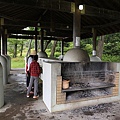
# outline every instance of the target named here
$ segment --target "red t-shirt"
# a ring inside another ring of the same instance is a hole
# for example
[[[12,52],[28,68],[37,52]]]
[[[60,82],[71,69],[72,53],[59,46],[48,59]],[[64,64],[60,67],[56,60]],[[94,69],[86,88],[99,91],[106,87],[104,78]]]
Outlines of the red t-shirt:
[[[30,65],[30,70],[29,68],[30,76],[40,77],[39,76],[41,72],[40,67],[40,66],[38,62],[34,60],[34,62],[33,60],[31,64]]]

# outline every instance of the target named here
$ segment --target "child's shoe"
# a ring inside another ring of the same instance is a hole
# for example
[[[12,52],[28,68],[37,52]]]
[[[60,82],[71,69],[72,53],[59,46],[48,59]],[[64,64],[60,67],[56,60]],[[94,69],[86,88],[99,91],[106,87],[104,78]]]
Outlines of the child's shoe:
[[[27,95],[27,99],[28,98],[31,96]]]
[[[38,99],[39,95],[35,96],[33,96],[34,99]]]

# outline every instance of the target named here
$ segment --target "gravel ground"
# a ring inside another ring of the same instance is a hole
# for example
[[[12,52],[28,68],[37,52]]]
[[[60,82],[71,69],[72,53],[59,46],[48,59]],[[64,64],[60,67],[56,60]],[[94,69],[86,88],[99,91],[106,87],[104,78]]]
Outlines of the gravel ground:
[[[0,110],[0,120],[120,120],[120,101],[116,101],[116,102],[102,104],[91,106],[84,107],[71,110],[64,111],[52,113],[49,112],[44,103],[42,100],[42,94],[37,101],[32,98],[26,98],[26,94],[25,79],[26,79],[23,68],[19,70],[11,71],[11,73],[9,76],[9,84],[5,85],[5,104]]]

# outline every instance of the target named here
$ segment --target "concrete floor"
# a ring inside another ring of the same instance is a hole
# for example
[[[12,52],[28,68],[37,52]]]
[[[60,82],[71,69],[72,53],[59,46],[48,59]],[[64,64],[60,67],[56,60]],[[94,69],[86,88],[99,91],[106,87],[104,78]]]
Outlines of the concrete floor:
[[[9,84],[5,85],[4,89],[5,95],[5,104],[0,110],[0,120],[120,120],[120,114],[119,116],[120,108],[120,101],[119,101],[112,103],[103,104],[94,106],[91,106],[80,108],[79,107],[76,109],[64,111],[54,113],[50,113],[42,100],[42,95],[40,96],[38,100],[34,100],[31,96],[31,98],[26,98],[26,77],[24,71],[24,69],[12,69],[9,76]]]

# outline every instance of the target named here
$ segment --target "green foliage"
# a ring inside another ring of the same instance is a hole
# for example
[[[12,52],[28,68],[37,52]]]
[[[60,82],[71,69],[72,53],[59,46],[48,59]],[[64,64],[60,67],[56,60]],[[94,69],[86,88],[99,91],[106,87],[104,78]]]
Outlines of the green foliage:
[[[104,55],[103,53],[102,60],[102,61],[107,62],[120,62],[120,56],[114,56],[105,54],[107,55]]]
[[[120,49],[120,33],[116,33],[114,34],[110,34],[105,36],[104,48],[103,49],[102,61],[115,62],[120,62],[120,51],[119,53]],[[90,37],[89,39],[83,40],[81,40],[81,41],[80,45],[81,43],[81,48],[87,51],[90,56],[92,52],[92,40]],[[97,37],[97,41],[101,38]]]
[[[51,49],[54,41],[52,41],[48,44],[47,49]],[[46,41],[47,42],[46,40],[44,43],[44,45]]]
[[[93,50],[92,46],[93,48],[92,42],[92,38],[88,38],[88,39],[81,40],[80,45],[81,49],[85,50],[85,52],[86,50],[90,57],[92,54],[92,48]]]
[[[28,30],[33,31],[35,30],[35,27],[29,27]]]
[[[57,52],[61,52],[61,41],[58,41],[57,44],[55,51]],[[55,54],[55,56],[56,56],[56,55]]]
[[[92,54],[91,50],[92,52],[92,45],[90,44],[86,44],[84,48],[83,49],[84,51],[85,49],[90,56],[92,55]]]
[[[68,51],[73,48],[73,42],[65,42],[64,45],[64,54]]]
[[[15,53],[14,49],[15,51],[15,44],[17,44],[17,53],[19,54],[20,53],[21,45],[22,43],[23,45],[25,41],[23,40],[10,39],[12,38],[8,39],[7,45],[8,43],[7,47],[8,45],[7,50],[8,48],[8,53],[10,56],[14,56],[14,51]]]
[[[120,49],[120,33],[116,33],[114,34],[106,35],[105,39],[104,48],[104,52],[103,50],[104,54],[113,55],[111,56],[115,55],[113,56],[120,55],[120,51],[119,53]]]
[[[55,57],[57,58],[62,54],[60,52],[55,52]]]
[[[51,51],[51,49],[46,49],[45,53],[46,52],[48,56],[49,57],[50,57]]]
[[[104,48],[102,57],[102,61],[111,62],[120,62],[120,39],[119,41],[120,37],[120,33],[116,33],[114,34],[106,35],[105,37]],[[8,39],[8,54],[12,57],[13,57],[14,51],[14,46],[17,42],[18,46],[17,44],[17,53],[18,57],[17,58],[13,58],[10,60],[12,60],[11,64],[12,62],[12,68],[23,68],[25,63],[24,62],[24,58],[27,52],[29,45],[29,40],[20,40],[12,39]],[[81,40],[80,45],[80,47],[88,52],[89,56],[91,56],[92,52],[92,46],[93,48],[92,43],[93,43],[92,38],[88,38],[88,39]],[[57,44],[55,51],[54,57],[58,58],[61,54],[61,41],[58,41]],[[73,42],[64,42],[64,54],[68,51],[73,48]],[[46,51],[45,51],[48,55],[48,57],[50,57],[51,51],[52,46],[54,41],[51,41],[48,45]],[[23,47],[24,50],[22,55],[24,56],[20,57],[19,58],[19,53],[22,42],[23,42],[24,46]],[[35,48],[34,47],[34,40],[33,40],[31,45],[31,49]],[[31,28],[29,29],[34,30],[34,28]],[[97,37],[97,42],[99,38],[100,37]],[[44,41],[44,45],[45,43],[47,41]]]

